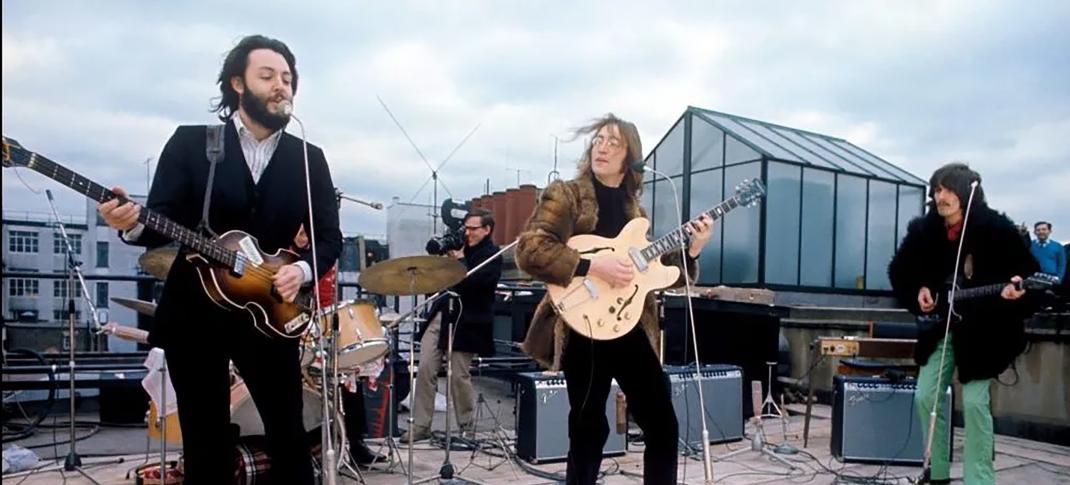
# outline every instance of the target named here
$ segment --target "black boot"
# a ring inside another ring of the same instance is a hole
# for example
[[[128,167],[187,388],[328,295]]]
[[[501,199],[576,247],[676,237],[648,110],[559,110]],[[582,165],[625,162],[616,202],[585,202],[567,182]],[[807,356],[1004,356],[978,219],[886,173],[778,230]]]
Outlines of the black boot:
[[[363,440],[355,440],[350,442],[350,456],[355,464],[360,465],[368,465],[385,461],[386,457],[370,450]]]
[[[941,485],[950,484],[950,478],[944,479],[930,479],[930,470],[926,469],[921,476],[917,479],[915,483],[920,484]]]

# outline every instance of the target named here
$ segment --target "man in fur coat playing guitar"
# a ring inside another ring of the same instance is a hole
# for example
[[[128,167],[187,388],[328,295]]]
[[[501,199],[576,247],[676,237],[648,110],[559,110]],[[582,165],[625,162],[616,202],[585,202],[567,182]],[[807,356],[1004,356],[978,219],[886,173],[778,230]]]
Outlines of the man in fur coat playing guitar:
[[[911,221],[907,233],[889,267],[890,282],[901,305],[920,317],[915,359],[920,366],[915,401],[921,430],[927,433],[934,400],[947,395],[938,388],[946,389],[956,367],[962,387],[961,399],[966,431],[964,479],[967,485],[994,484],[993,457],[993,426],[990,408],[990,388],[992,381],[1010,365],[1025,346],[1024,321],[1032,308],[1022,297],[1026,292],[1019,287],[1023,277],[1034,273],[1038,267],[1011,220],[987,206],[979,174],[962,163],[951,163],[940,168],[931,176],[929,196],[931,200],[926,214]],[[949,445],[946,433],[935,431],[931,452],[931,466],[926,479],[931,483],[950,483]],[[988,285],[995,287],[996,296],[956,302],[949,335],[945,336],[949,284],[957,269],[957,286],[966,288]],[[947,419],[940,404],[934,430],[947,429]],[[966,212],[972,186],[977,183],[968,217]],[[955,261],[961,237],[962,260]],[[941,356],[942,346],[946,346],[945,355]]]
[[[658,320],[652,293],[646,295],[638,325],[617,339],[601,340],[587,338],[564,324],[548,295],[538,306],[522,348],[544,366],[564,371],[570,404],[569,425],[570,446],[566,474],[568,484],[594,484],[597,479],[609,428],[604,406],[614,378],[626,396],[629,409],[645,435],[644,483],[660,484],[676,483],[678,432],[667,379],[656,352],[659,346]],[[566,244],[574,235],[593,234],[608,238],[616,237],[630,220],[643,216],[638,197],[642,187],[642,171],[630,167],[642,160],[642,147],[636,126],[610,114],[577,131],[577,135],[593,136],[579,164],[577,177],[569,181],[550,183],[519,239],[516,255],[518,266],[537,279],[564,287],[575,277],[590,276],[617,288],[628,284],[639,275],[630,259],[618,253],[600,254],[588,259]],[[695,275],[697,257],[710,238],[713,222],[707,215],[688,226],[691,234],[688,269]],[[680,250],[668,252],[661,260],[665,265],[680,265]],[[673,286],[684,285],[682,274]]]

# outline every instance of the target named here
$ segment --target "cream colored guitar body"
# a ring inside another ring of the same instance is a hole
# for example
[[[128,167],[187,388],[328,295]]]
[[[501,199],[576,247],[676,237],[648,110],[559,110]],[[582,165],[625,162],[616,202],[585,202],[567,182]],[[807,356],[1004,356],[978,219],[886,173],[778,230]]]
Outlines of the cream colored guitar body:
[[[639,251],[651,243],[645,238],[651,223],[646,218],[636,218],[627,223],[616,238],[611,239],[593,235],[578,235],[569,239],[566,245],[580,252],[582,258],[589,259],[606,254],[612,254],[628,260],[635,268],[635,277],[629,284],[615,289],[602,279],[590,275],[574,278],[567,287],[547,285],[549,294],[557,312],[571,328],[582,335],[595,340],[610,340],[623,336],[632,330],[641,317],[646,296],[649,292],[667,287],[675,282],[680,274],[680,268],[662,265],[659,260],[646,261]]]

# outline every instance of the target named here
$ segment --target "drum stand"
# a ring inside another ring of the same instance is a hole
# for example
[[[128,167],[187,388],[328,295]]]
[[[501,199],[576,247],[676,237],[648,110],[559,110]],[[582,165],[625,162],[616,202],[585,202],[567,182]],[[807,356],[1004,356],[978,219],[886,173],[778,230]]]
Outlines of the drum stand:
[[[400,358],[400,325],[395,324],[391,330],[393,343],[385,364],[390,367],[387,383],[388,396],[387,413],[387,427],[384,442],[388,449],[388,460],[390,464],[385,470],[392,473],[395,466],[403,463],[402,454],[395,435],[397,415],[397,406],[398,400],[396,395],[395,374],[395,359]],[[411,480],[410,472],[404,466],[400,466],[402,474]],[[410,341],[410,355],[414,349]]]
[[[339,384],[337,362],[337,338],[339,330],[338,315],[336,311],[330,316],[331,333],[321,331],[318,339],[320,352],[323,357],[323,366],[321,390],[322,394],[323,414],[321,426],[322,444],[321,442],[323,484],[332,485],[336,482],[338,473],[344,467],[354,474],[362,484],[366,482],[358,466],[354,466],[347,450],[348,445],[344,429],[344,421],[340,421],[337,414],[341,408],[338,401],[339,397],[337,390]],[[339,425],[339,445],[337,449],[341,451],[341,458],[337,456],[333,438],[336,425]],[[337,305],[337,292],[333,297],[334,304]],[[318,325],[313,325],[314,330],[322,328]]]
[[[478,424],[483,418],[482,414],[484,409],[494,422],[493,427],[488,432],[492,433],[495,439],[504,452],[502,459],[498,463],[492,464],[488,460],[488,465],[484,467],[478,464],[474,464],[489,471],[495,470],[503,464],[508,463],[512,464],[511,458],[515,455],[509,454],[508,439],[508,434],[502,425],[498,415],[494,413],[489,404],[486,400],[482,391],[478,391],[475,410],[473,421],[473,437],[478,436]],[[469,463],[474,463],[476,453],[483,450],[476,439],[474,444],[472,454]],[[482,357],[476,357],[477,365],[481,370],[483,366]]]

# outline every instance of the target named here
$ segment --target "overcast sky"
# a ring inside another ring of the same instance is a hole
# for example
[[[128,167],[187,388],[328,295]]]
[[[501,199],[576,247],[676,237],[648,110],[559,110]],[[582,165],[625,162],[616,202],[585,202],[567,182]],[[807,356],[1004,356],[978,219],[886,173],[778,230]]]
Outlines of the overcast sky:
[[[437,166],[469,133],[473,134],[440,171],[439,199],[480,196],[487,180],[495,191],[523,182],[544,185],[553,164],[553,137],[609,111],[636,122],[649,151],[689,104],[844,138],[924,178],[944,162],[962,159],[981,172],[989,202],[1018,221],[1052,220],[1057,240],[1070,238],[1070,1],[819,2],[293,2],[55,2],[3,0],[3,133],[105,185],[121,184],[137,194],[146,191],[145,159],[154,160],[176,125],[214,122],[209,108],[223,55],[243,35],[261,33],[285,41],[295,53],[301,80],[294,107],[306,124],[308,139],[326,150],[337,187],[354,196],[389,203],[392,197],[431,203],[430,171],[377,100],[381,97],[431,163]],[[46,210],[45,202],[5,169],[3,176],[3,210]],[[385,213],[347,204],[342,211],[344,233],[385,234]],[[22,171],[32,189],[53,188],[65,213],[84,213],[81,197],[34,173]],[[560,146],[560,171],[570,177],[581,145],[579,141]]]

